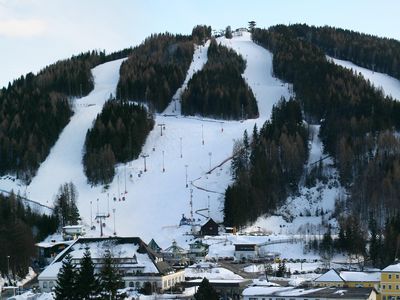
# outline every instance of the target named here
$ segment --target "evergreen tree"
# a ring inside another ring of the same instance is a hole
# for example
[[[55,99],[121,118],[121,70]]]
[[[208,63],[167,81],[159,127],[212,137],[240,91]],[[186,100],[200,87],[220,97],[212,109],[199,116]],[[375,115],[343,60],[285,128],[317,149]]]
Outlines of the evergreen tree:
[[[194,296],[196,300],[217,300],[218,298],[218,296],[214,288],[212,287],[207,278],[203,278],[203,279],[197,291]]]
[[[75,185],[71,182],[69,183],[65,183],[60,186],[58,193],[56,196],[54,212],[58,217],[60,226],[73,225],[77,225],[80,218],[79,212],[77,208],[76,203],[78,195]]]
[[[112,257],[110,250],[106,250],[105,254],[103,258],[103,263],[102,267],[100,271],[100,284],[102,289],[102,293],[111,299],[116,299],[116,295],[117,289],[121,288],[123,283],[122,284],[122,279],[114,260]]]
[[[254,30],[256,26],[256,22],[254,21],[249,21],[248,23],[248,27],[250,32],[254,32],[252,31]]]
[[[73,265],[71,256],[67,255],[63,260],[62,267],[59,272],[57,278],[55,290],[55,300],[77,300],[76,287],[76,274],[75,265]]]
[[[95,276],[94,271],[94,265],[92,261],[90,252],[87,248],[82,258],[80,268],[77,275],[77,285],[76,292],[79,299],[90,299],[94,297],[99,291],[99,284]]]
[[[279,277],[284,277],[286,273],[286,265],[285,260],[281,260],[278,265],[278,269],[276,273],[276,276]]]
[[[377,225],[375,219],[374,219],[372,214],[370,214],[369,227],[370,234],[369,255],[370,259],[372,262],[374,266],[379,266],[379,257],[378,257],[380,249],[378,234],[377,229]]]
[[[225,36],[227,39],[231,39],[232,37],[232,33],[231,26],[227,26],[225,30]]]

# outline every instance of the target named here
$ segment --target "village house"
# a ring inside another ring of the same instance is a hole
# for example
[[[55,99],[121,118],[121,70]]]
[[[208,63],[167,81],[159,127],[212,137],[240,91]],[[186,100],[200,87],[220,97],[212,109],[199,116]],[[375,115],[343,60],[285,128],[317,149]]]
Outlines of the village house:
[[[147,282],[151,283],[152,288],[154,292],[161,292],[172,287],[176,284],[185,280],[184,271],[177,271],[164,261],[162,257],[149,248],[139,237],[111,237],[107,238],[79,238],[58,255],[54,260],[38,277],[40,287],[42,291],[47,292],[51,291],[56,284],[57,276],[62,266],[62,262],[66,255],[71,255],[73,263],[79,268],[82,258],[87,248],[90,252],[95,268],[96,274],[100,271],[105,253],[110,252],[122,277],[125,287],[141,288]]]
[[[179,269],[184,267],[188,265],[189,263],[188,251],[179,246],[175,240],[174,239],[171,246],[161,251],[162,256],[164,260],[165,261],[169,264],[175,268]]]
[[[323,287],[371,287],[379,290],[381,276],[381,272],[359,272],[347,271],[337,272],[335,269],[331,269],[314,280],[314,286]]]
[[[193,243],[189,244],[190,249],[188,254],[190,259],[191,263],[194,263],[204,259],[205,257],[208,253],[209,245],[205,244],[200,240],[197,240]]]
[[[381,273],[380,287],[381,297],[382,300],[389,300],[400,299],[400,263],[397,263],[390,265],[382,270]]]
[[[217,236],[219,233],[219,226],[212,218],[208,218],[201,226],[200,231],[200,235],[203,236],[207,236],[205,235],[212,236]]]
[[[76,239],[81,236],[83,236],[86,234],[85,229],[83,225],[67,225],[62,228],[63,239],[66,240],[71,240]]]

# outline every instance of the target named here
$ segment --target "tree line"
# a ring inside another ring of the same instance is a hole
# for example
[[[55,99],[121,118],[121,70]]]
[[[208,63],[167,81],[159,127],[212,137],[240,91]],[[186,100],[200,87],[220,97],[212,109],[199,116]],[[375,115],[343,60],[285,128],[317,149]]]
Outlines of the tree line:
[[[360,66],[379,72],[386,73],[400,80],[400,41],[388,38],[381,38],[373,35],[361,33],[350,30],[326,26],[322,27],[309,26],[304,24],[294,24],[291,28],[295,36],[305,39],[319,47],[330,56],[337,58],[351,61]]]
[[[196,25],[192,30],[192,36],[191,34],[194,43],[199,44],[204,44],[207,40],[211,38],[211,33],[212,29],[211,26],[203,25]]]
[[[192,76],[188,84],[187,88],[182,95],[182,113],[186,115],[198,115],[216,118],[227,119],[238,119],[256,118],[258,115],[258,107],[254,95],[242,76],[246,66],[245,60],[233,50],[221,45],[217,43],[215,39],[212,39],[207,53],[208,60],[203,69]]]
[[[35,243],[41,241],[50,234],[56,232],[58,225],[58,220],[54,215],[50,216],[32,210],[29,206],[25,207],[20,198],[14,194],[7,196],[0,194],[0,272],[5,279],[9,275],[15,279],[15,276],[24,277],[28,273],[28,269],[32,264],[33,258],[37,255],[34,247]]]
[[[143,105],[139,105],[128,101],[122,101],[111,99],[106,103],[94,122],[93,128],[89,129],[86,136],[83,160],[84,170],[90,184],[108,184],[113,180],[115,173],[114,167],[116,163],[124,163],[131,160],[136,159],[139,155],[147,137],[154,125],[154,120]]]
[[[193,42],[190,36],[178,35],[173,35],[169,33],[163,34],[155,34],[146,39],[142,44],[134,48],[128,59],[121,65],[120,74],[117,91],[117,98],[127,100],[143,101],[147,103],[151,111],[161,112],[167,107],[176,91],[182,84],[185,78],[193,57],[194,49]]]
[[[303,172],[304,164],[308,157],[308,131],[304,124],[299,102],[293,99],[283,99],[273,108],[271,120],[264,123],[259,133],[256,126],[254,127],[252,137],[248,137],[247,131],[245,131],[243,140],[236,142],[233,150],[232,173],[234,183],[227,188],[225,193],[224,222],[226,226],[242,226],[254,221],[260,216],[267,213],[271,213],[285,201],[288,195],[295,193],[298,187],[298,182]]]
[[[385,173],[389,176],[395,168],[396,160],[392,157],[395,150],[384,153],[392,155],[380,155],[376,150],[380,143],[380,136],[382,132],[387,131],[385,141],[390,144],[394,140],[391,130],[400,128],[400,104],[389,97],[385,97],[381,90],[375,88],[361,76],[341,67],[328,62],[322,49],[303,38],[297,36],[291,26],[278,25],[265,30],[255,29],[253,33],[253,39],[273,52],[273,65],[274,73],[283,80],[293,83],[293,89],[302,106],[306,120],[311,123],[321,124],[320,135],[325,151],[332,155],[339,171],[341,183],[350,188],[351,194],[348,205],[356,216],[366,221],[371,210],[376,217],[383,217],[375,204],[374,193],[367,194],[359,192],[371,190],[367,186],[368,180],[378,182],[378,186],[383,184],[382,172],[373,172],[373,161],[379,160],[378,164],[386,164]],[[381,201],[382,209],[386,211],[393,209],[394,214],[398,211],[398,206],[394,199],[399,199],[398,189],[391,189],[392,195],[387,197],[388,201]],[[391,178],[384,183],[395,184],[397,179]],[[382,218],[381,224],[386,221]]]
[[[13,173],[18,178],[28,183],[35,174],[40,164],[47,156],[62,130],[67,124],[73,112],[69,104],[69,98],[87,95],[93,88],[93,81],[91,70],[96,65],[127,55],[132,49],[124,49],[124,50],[106,55],[106,53],[94,51],[80,54],[69,59],[59,61],[43,69],[36,75],[30,73],[15,80],[6,87],[0,89],[0,174]]]

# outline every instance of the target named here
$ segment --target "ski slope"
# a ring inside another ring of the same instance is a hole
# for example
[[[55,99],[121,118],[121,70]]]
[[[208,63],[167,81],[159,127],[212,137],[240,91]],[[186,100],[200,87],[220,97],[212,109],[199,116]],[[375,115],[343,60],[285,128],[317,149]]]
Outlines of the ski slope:
[[[370,81],[377,89],[382,88],[385,95],[390,96],[396,100],[400,101],[400,81],[386,74],[381,73],[370,70],[359,66],[349,61],[341,60],[327,56],[328,60],[329,60],[336,64],[348,69],[354,70],[357,74],[360,73],[365,79]]]
[[[196,48],[193,60],[182,88],[177,91],[171,103],[165,112],[156,116],[154,129],[149,135],[142,151],[149,156],[145,159],[148,171],[144,172],[144,159],[140,157],[124,165],[117,166],[115,178],[107,190],[100,186],[92,187],[86,183],[81,164],[83,144],[86,132],[104,103],[115,92],[121,60],[104,64],[93,69],[95,88],[88,96],[76,101],[76,111],[70,122],[64,130],[49,156],[39,169],[37,175],[28,187],[18,186],[18,182],[0,181],[1,187],[12,188],[43,204],[51,205],[61,183],[72,181],[76,185],[79,194],[78,207],[85,223],[91,225],[96,212],[112,215],[106,221],[105,234],[112,234],[114,230],[114,220],[116,233],[123,236],[131,235],[140,236],[147,242],[154,237],[162,248],[169,246],[174,238],[184,242],[188,239],[183,235],[189,228],[177,226],[182,215],[190,216],[190,196],[192,192],[193,210],[203,209],[202,214],[209,215],[205,209],[210,208],[210,216],[217,221],[223,221],[223,192],[231,181],[230,162],[234,140],[241,138],[245,129],[251,132],[255,123],[260,128],[265,121],[270,118],[271,108],[282,96],[289,97],[288,86],[272,76],[272,56],[268,51],[252,42],[249,33],[228,41],[223,38],[218,41],[232,47],[248,60],[244,76],[254,93],[259,107],[260,118],[242,121],[223,121],[193,117],[181,117],[179,102],[182,91],[193,74],[202,68],[207,60],[207,45]],[[201,222],[204,218],[194,212],[194,217]],[[97,226],[92,235],[99,235],[99,226]],[[166,124],[161,137],[160,124]],[[221,166],[214,168],[224,162]],[[214,170],[208,174],[210,169]]]

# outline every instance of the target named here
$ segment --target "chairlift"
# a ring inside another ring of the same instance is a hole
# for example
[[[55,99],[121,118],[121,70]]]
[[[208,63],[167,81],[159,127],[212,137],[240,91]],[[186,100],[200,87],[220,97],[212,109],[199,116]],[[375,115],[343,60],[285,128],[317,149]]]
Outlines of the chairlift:
[[[113,197],[113,199],[116,203],[117,198],[115,197]]]
[[[123,195],[122,200],[125,201],[125,197]]]

